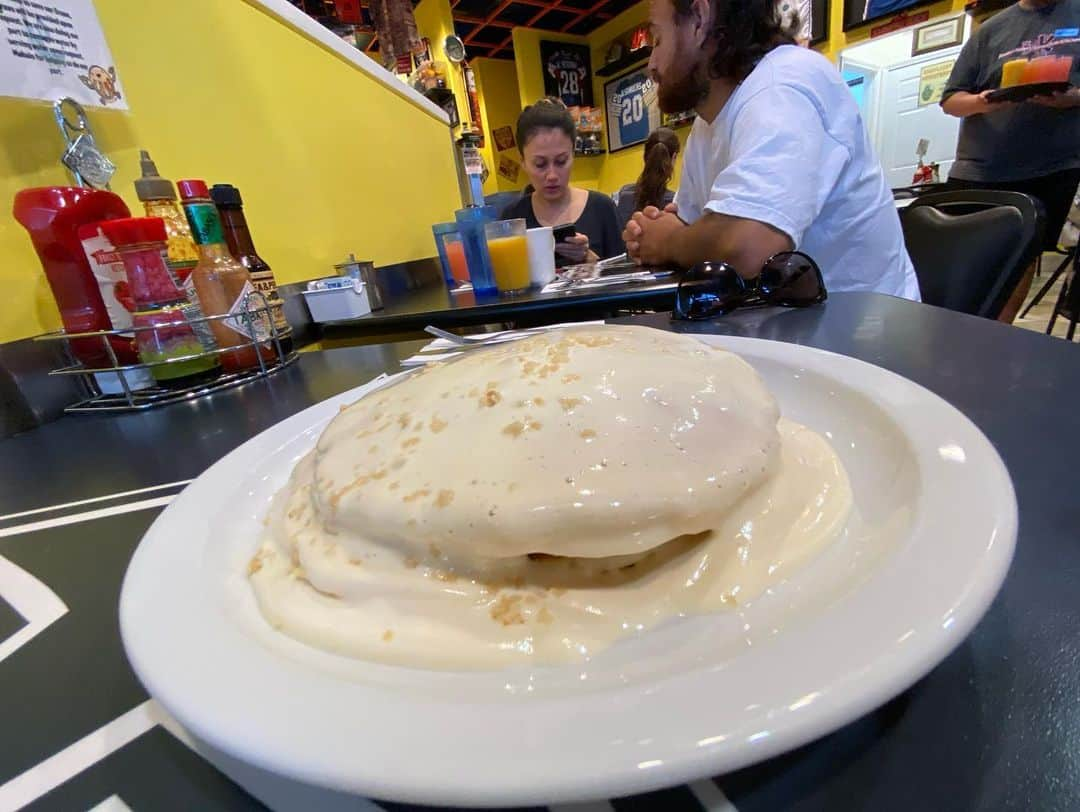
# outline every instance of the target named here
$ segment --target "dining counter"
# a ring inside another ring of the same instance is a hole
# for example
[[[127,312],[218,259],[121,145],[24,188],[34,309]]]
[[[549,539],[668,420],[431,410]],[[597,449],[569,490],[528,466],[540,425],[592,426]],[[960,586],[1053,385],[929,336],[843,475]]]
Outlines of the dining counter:
[[[881,295],[837,293],[823,306],[803,310],[747,309],[710,322],[674,323],[664,313],[623,320],[683,332],[748,336],[807,345],[858,358],[910,378],[950,402],[981,428],[999,452],[1014,482],[1021,516],[1015,558],[1000,594],[972,634],[926,677],[884,706],[805,747],[734,773],[644,795],[599,802],[582,810],[798,810],[1068,810],[1080,808],[1080,558],[1075,470],[1080,451],[1075,415],[1080,396],[1080,354],[1072,344],[1001,324]],[[185,485],[228,451],[291,414],[398,367],[421,346],[415,341],[303,353],[296,363],[271,377],[201,400],[137,414],[71,416],[0,442],[0,809],[46,809],[383,809],[394,812],[415,807],[331,796],[242,764],[195,741],[148,696],[125,661],[116,608],[126,565],[146,528]]]

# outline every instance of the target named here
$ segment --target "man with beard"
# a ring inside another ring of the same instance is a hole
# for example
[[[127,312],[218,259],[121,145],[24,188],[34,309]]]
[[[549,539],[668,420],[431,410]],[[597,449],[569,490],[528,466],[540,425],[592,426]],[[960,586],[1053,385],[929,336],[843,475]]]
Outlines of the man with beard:
[[[770,255],[794,249],[806,252],[820,264],[829,291],[858,290],[875,291],[918,300],[918,284],[904,242],[893,200],[852,96],[835,67],[816,52],[796,46],[779,21],[776,0],[650,0],[650,27],[654,44],[648,67],[658,88],[660,106],[666,113],[694,108],[698,115],[688,142],[676,202],[664,211],[651,207],[635,214],[623,233],[629,254],[641,263],[689,266],[704,260],[725,260],[747,279],[756,276]]]

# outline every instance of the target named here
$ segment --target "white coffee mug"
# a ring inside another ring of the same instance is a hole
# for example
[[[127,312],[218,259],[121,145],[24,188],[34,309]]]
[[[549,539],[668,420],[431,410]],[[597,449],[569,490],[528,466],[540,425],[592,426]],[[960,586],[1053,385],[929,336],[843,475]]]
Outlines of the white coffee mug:
[[[555,241],[552,227],[539,227],[527,229],[527,242],[529,263],[530,279],[532,285],[541,287],[552,281],[555,277]]]

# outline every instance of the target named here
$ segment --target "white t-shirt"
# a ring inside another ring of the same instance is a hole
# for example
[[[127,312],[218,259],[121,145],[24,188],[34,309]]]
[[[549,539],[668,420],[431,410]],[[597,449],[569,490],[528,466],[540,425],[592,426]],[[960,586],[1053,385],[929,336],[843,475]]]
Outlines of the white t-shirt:
[[[904,244],[897,211],[855,102],[836,68],[819,53],[796,46],[779,46],[768,53],[736,89],[713,122],[696,119],[685,152],[682,174],[676,200],[680,217],[691,224],[708,211],[764,222],[788,235],[797,249],[813,257],[822,269],[828,291],[876,291],[919,301],[918,283]]]

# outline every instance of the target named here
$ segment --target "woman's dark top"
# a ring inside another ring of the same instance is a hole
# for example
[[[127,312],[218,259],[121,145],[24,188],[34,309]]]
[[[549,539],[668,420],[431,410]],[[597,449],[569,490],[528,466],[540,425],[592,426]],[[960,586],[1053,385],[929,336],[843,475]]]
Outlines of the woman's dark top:
[[[631,183],[623,186],[616,195],[616,202],[618,221],[624,228],[631,218],[635,210],[637,190],[637,183]],[[660,208],[674,201],[675,193],[667,189],[664,194],[663,204]]]
[[[622,228],[618,222],[615,206],[612,200],[606,195],[590,190],[586,204],[580,216],[574,224],[577,231],[588,236],[590,249],[602,260],[625,252],[625,247],[621,236]],[[535,228],[541,225],[536,218],[533,208],[531,194],[507,206],[500,215],[501,220],[525,218],[528,228]],[[570,263],[568,259],[556,253],[556,263],[560,266]]]

